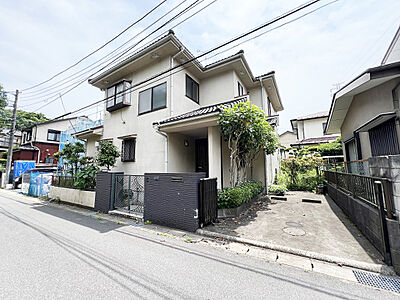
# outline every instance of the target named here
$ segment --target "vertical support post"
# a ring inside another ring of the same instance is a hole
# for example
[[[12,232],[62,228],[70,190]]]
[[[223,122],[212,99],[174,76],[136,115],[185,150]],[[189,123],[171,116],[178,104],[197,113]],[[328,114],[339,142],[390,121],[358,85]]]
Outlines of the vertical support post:
[[[13,151],[14,134],[15,132],[16,123],[17,105],[19,92],[20,91],[16,90],[15,99],[13,107],[13,114],[12,125],[11,127],[9,141],[7,158],[6,167],[6,177],[4,181],[4,185],[5,184],[9,183],[9,179],[10,175],[12,161]]]
[[[384,193],[382,187],[382,182],[380,181],[375,181],[374,184],[375,188],[375,192],[377,200],[379,217],[380,217],[381,228],[382,236],[382,240],[384,256],[384,260],[387,265],[392,265],[392,260],[391,256],[390,247],[389,237],[384,206]]]
[[[218,188],[221,188],[221,152],[220,133],[218,125],[212,127],[208,127],[208,158],[209,162],[208,169],[209,172],[208,177],[211,178],[215,177],[218,178],[217,185],[218,183]]]
[[[128,192],[127,194],[128,198],[127,196],[128,200],[128,210],[130,213],[130,204],[131,198],[130,200],[131,190],[131,175],[129,175],[127,176],[128,180]]]

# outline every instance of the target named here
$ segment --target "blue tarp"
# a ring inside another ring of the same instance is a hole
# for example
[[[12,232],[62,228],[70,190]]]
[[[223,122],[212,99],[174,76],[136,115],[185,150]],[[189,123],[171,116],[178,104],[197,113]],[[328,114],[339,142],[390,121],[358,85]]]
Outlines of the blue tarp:
[[[35,161],[14,161],[13,178],[20,176],[22,173],[28,170],[35,168]]]
[[[48,195],[50,188],[52,180],[52,177],[53,173],[32,172],[31,175],[29,190],[28,194],[32,196],[41,197],[39,196],[44,196]]]

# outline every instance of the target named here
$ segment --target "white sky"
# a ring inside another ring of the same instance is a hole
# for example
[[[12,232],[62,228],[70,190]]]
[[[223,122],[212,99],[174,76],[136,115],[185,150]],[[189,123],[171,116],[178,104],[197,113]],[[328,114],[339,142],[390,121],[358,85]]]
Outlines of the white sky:
[[[382,58],[400,22],[400,0],[340,0],[335,3],[299,20],[264,35],[205,62],[209,63],[243,49],[246,57],[255,76],[274,70],[285,110],[280,113],[280,133],[290,129],[290,119],[300,116],[329,109],[333,84],[346,83],[367,68],[379,65]],[[0,83],[7,90],[23,89],[42,81],[78,60],[118,33],[160,1],[86,0],[38,0],[34,1],[2,0],[0,4]],[[207,50],[280,14],[304,2],[303,1],[265,0],[219,0],[201,13],[174,29],[177,36],[194,55]],[[120,45],[175,5],[181,1],[169,0],[158,10],[89,60],[77,66],[73,71],[77,71],[98,59]],[[67,112],[101,99],[104,94],[86,82],[63,98]],[[26,110],[33,111],[44,104],[43,99],[28,99],[29,93],[21,93],[20,104]],[[58,100],[39,110],[51,118],[64,113],[62,103]],[[96,108],[83,112],[95,117]],[[211,0],[204,0],[198,7],[208,4]],[[313,7],[330,2],[325,0]],[[182,7],[189,5],[190,1],[186,1]],[[69,72],[57,81],[73,73]]]

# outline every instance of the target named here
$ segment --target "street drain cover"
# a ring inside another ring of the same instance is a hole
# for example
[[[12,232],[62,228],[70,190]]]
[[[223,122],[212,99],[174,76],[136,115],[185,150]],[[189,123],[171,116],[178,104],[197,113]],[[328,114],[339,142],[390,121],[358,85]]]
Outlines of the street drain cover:
[[[391,291],[393,292],[400,293],[400,280],[392,277],[374,274],[369,273],[356,270],[353,270],[353,274],[354,274],[358,282],[362,284],[378,288]]]
[[[294,222],[289,221],[291,222],[286,222],[286,225],[292,227],[302,227],[302,225],[298,223]]]
[[[287,227],[283,228],[283,230],[284,232],[293,236],[301,236],[305,235],[306,232],[303,229],[294,227]]]

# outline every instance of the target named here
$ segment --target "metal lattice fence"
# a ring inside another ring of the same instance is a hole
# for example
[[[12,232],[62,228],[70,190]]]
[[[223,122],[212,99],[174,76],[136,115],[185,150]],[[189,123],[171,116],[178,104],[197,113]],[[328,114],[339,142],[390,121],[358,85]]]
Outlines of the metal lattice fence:
[[[129,212],[136,212],[143,213],[144,199],[144,175],[116,175],[114,185],[114,200],[113,207],[118,210]]]

